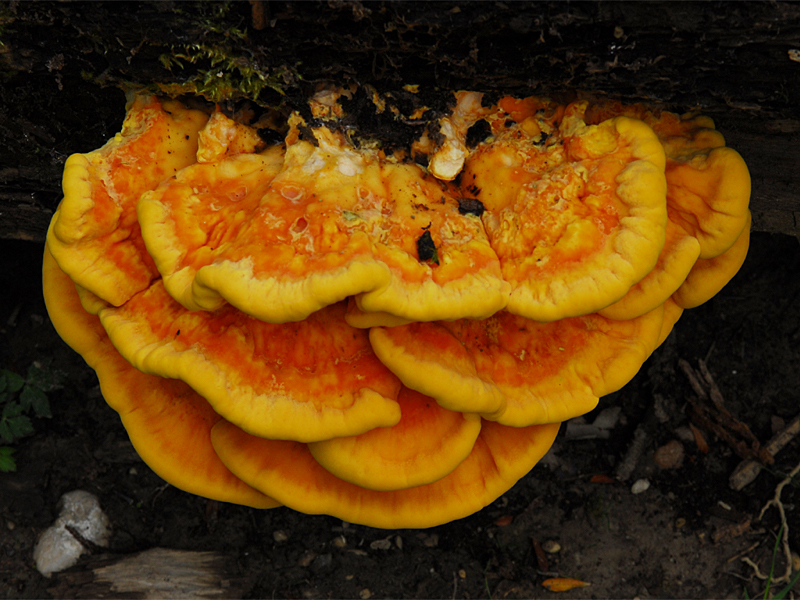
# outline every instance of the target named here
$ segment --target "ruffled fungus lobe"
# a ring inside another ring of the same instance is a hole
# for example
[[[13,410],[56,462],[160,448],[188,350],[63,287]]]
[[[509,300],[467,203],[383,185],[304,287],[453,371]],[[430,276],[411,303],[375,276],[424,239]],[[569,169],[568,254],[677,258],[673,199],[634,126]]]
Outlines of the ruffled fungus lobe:
[[[360,434],[376,427],[393,426],[400,418],[400,409],[395,401],[400,383],[371,352],[367,332],[353,328],[344,321],[344,303],[325,307],[300,323],[272,324],[257,320],[228,306],[215,312],[189,312],[171,298],[157,281],[147,291],[137,294],[121,308],[109,307],[98,312],[101,321],[119,352],[136,368],[146,373],[183,380],[205,398],[218,414],[254,435],[307,442]]]
[[[110,342],[98,318],[84,311],[72,281],[57,265],[47,247],[43,263],[43,282],[45,302],[52,322],[60,336],[96,370],[103,395],[110,406],[118,412],[139,455],[158,475],[180,489],[213,499],[261,508],[277,507],[279,503],[243,483],[224,466],[210,444],[210,431],[221,419],[204,399],[181,382],[145,374],[134,368],[122,358]]]
[[[155,187],[161,182],[196,161],[198,132],[208,120],[203,112],[187,109],[177,101],[161,101],[152,96],[138,95],[129,104],[121,132],[100,149],[90,153],[71,155],[65,165],[63,180],[64,197],[52,220],[48,235],[48,245],[60,267],[77,283],[115,306],[121,305],[135,293],[146,288],[158,273],[144,245],[136,215],[136,205],[142,193]]]
[[[672,296],[673,300],[683,308],[694,308],[708,301],[720,291],[733,277],[739,270],[744,262],[749,248],[750,230],[750,220],[749,215],[746,226],[732,246],[722,253],[714,257],[706,259],[698,259],[680,287]]]
[[[294,442],[271,440],[252,436],[223,420],[212,431],[212,442],[221,459],[244,481],[265,493],[269,493],[290,508],[310,514],[328,514],[350,522],[385,528],[418,528],[429,527],[467,516],[484,507],[509,489],[543,457],[555,439],[560,424],[537,425],[526,428],[511,428],[485,421],[469,456],[450,474],[430,484],[393,491],[370,490],[338,479],[315,461],[307,446]]]
[[[600,397],[618,390],[632,378],[656,346],[663,319],[663,307],[629,321],[613,321],[596,314],[541,323],[502,311],[485,320],[462,320],[450,322],[416,323],[390,328],[372,328],[369,338],[377,355],[408,386],[432,397],[448,410],[480,413],[502,424],[517,427],[563,421],[594,409]]]
[[[726,147],[702,148],[686,156],[679,157],[670,163],[666,172],[669,190],[668,201],[682,217],[682,225],[697,238],[701,246],[700,258],[707,259],[720,255],[733,245],[747,226],[749,212],[750,182],[749,172],[741,156],[735,151]]]
[[[444,477],[452,471],[470,454],[481,429],[481,418],[476,414],[454,412],[443,409],[430,398],[403,386],[397,398],[402,412],[401,420],[392,427],[376,428],[358,436],[334,438],[310,444],[309,449],[314,458],[329,472],[346,481],[372,490],[389,490],[404,489],[434,482]]]
[[[101,149],[68,159],[64,177],[65,197],[50,226],[43,270],[46,303],[57,331],[97,372],[105,399],[119,414],[138,452],[157,473],[179,488],[211,498],[264,508],[280,505],[378,527],[428,527],[468,515],[494,500],[535,465],[552,444],[561,421],[594,409],[600,397],[622,387],[665,339],[684,310],[712,298],[742,265],[749,241],[749,174],[709,119],[608,102],[580,101],[564,106],[540,98],[506,99],[485,107],[480,92],[456,92],[456,106],[405,152],[389,156],[372,144],[355,147],[334,123],[346,115],[337,100],[353,91],[325,89],[311,100],[312,127],[295,112],[285,125],[285,144],[266,146],[255,126],[234,121],[218,109],[209,115],[143,94],[132,99],[122,132]],[[402,158],[428,154],[428,170]]]
[[[681,286],[697,261],[700,253],[700,245],[696,238],[688,233],[668,217],[665,230],[666,237],[664,246],[653,269],[642,279],[632,286],[622,298],[598,311],[599,314],[608,318],[622,320],[635,318],[659,307]]]
[[[269,188],[272,180],[283,165],[283,151],[278,147],[267,150],[264,154],[241,154],[215,162],[194,164],[184,169],[152,191],[141,196],[137,210],[144,240],[171,296],[190,310],[213,310],[225,304],[219,297],[212,300],[196,296],[193,286],[198,269],[208,263],[211,253],[216,249],[234,240],[253,209]]]
[[[461,213],[456,191],[422,172],[416,164],[387,164],[383,171],[388,194],[380,210],[389,212],[379,238],[375,240],[375,256],[391,270],[392,277],[388,285],[354,297],[360,309],[369,312],[384,312],[406,319],[420,321],[461,318],[485,318],[505,306],[508,296],[509,286],[503,279],[498,259],[478,217]],[[418,244],[421,237],[428,237],[434,249]],[[371,227],[368,216],[362,227]]]
[[[468,159],[461,185],[487,208],[482,217],[492,248],[497,252],[505,279],[513,286],[506,310],[535,320],[549,321],[596,312],[623,297],[628,289],[652,270],[665,242],[666,211],[665,153],[654,132],[642,122],[621,116],[592,126],[583,123],[584,102],[556,108],[535,102],[520,105],[505,98],[494,114],[484,117],[492,126],[494,140],[482,143]]]

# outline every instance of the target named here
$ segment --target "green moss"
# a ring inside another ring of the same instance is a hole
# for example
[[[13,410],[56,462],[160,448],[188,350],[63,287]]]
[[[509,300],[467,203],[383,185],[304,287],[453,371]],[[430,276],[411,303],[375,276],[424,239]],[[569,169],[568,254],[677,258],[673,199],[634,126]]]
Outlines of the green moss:
[[[241,21],[234,25],[229,21],[231,17],[232,2],[227,1],[225,2],[216,2],[212,3],[202,2],[193,5],[190,13],[198,26],[205,32],[219,34],[229,38],[243,40],[247,39],[247,30],[241,28]],[[184,13],[178,4],[175,13]]]
[[[284,86],[300,79],[295,66],[269,67],[259,64],[259,60],[248,45],[248,32],[242,19],[236,16],[231,2],[192,4],[190,10],[184,12],[183,5],[178,4],[175,12],[186,16],[188,29],[201,33],[194,42],[170,45],[170,52],[159,55],[159,61],[167,70],[176,75],[177,81],[156,84],[157,91],[174,96],[182,94],[197,94],[215,103],[227,100],[249,99],[261,104],[267,104],[261,96],[266,89],[284,96]]]
[[[250,99],[258,103],[262,92],[267,88],[282,95],[285,81],[299,78],[296,71],[288,67],[283,67],[276,70],[264,70],[255,65],[255,61],[235,53],[228,45],[192,44],[180,48],[173,46],[171,53],[160,55],[159,60],[164,67],[172,72],[187,69],[187,64],[198,65],[197,72],[181,83],[157,84],[160,91],[169,95],[192,94],[200,95],[212,102],[244,98]]]
[[[239,2],[180,2],[171,6],[169,12],[169,31],[162,31],[161,17],[147,12],[139,18],[155,32],[147,41],[148,51],[157,51],[156,57],[166,71],[155,75],[149,68],[143,77],[139,68],[126,69],[119,57],[124,57],[129,64],[138,60],[141,43],[137,46],[137,36],[131,36],[123,41],[113,37],[112,42],[124,45],[108,47],[109,40],[96,34],[100,31],[85,26],[80,32],[98,56],[116,55],[115,67],[96,71],[86,66],[79,72],[82,79],[101,86],[116,85],[126,89],[144,89],[152,93],[167,94],[174,97],[182,95],[197,95],[215,103],[231,100],[250,99],[263,106],[275,104],[276,94],[283,96],[287,87],[302,79],[297,72],[297,65],[274,65],[260,48],[253,45],[248,33],[249,21]],[[153,55],[143,51],[141,57],[145,60],[152,60]],[[3,12],[0,4],[0,33],[3,25]],[[130,42],[131,47],[123,46]]]

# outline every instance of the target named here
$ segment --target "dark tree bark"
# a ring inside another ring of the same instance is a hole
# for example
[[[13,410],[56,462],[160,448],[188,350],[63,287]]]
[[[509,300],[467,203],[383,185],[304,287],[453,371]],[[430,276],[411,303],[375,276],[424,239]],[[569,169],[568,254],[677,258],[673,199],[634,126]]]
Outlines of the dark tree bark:
[[[451,97],[448,90],[471,89],[492,93],[564,96],[583,92],[657,104],[676,112],[698,110],[714,118],[729,145],[740,152],[750,167],[753,183],[754,229],[800,235],[800,57],[800,4],[775,2],[417,2],[329,2],[172,3],[168,2],[3,2],[0,11],[0,238],[43,240],[49,219],[60,198],[60,174],[67,155],[96,149],[118,130],[124,114],[124,89],[142,87],[173,94],[194,93],[237,107],[247,99],[258,109],[302,109],[309,94],[322,82],[366,84],[401,103],[422,104],[443,111]],[[376,119],[373,111],[354,111],[359,130],[393,143],[411,136],[416,130],[396,121]],[[402,88],[408,84],[420,86],[416,95]]]

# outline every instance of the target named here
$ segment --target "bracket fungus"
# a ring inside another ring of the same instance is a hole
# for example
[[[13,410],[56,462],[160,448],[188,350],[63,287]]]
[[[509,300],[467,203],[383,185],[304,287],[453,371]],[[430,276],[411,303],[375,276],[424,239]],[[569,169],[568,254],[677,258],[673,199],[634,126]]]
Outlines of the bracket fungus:
[[[64,168],[64,197],[49,229],[43,271],[46,304],[57,332],[96,370],[106,402],[118,411],[136,449],[154,471],[178,488],[210,498],[262,508],[281,506],[378,527],[428,527],[466,516],[498,498],[541,459],[553,442],[561,422],[592,410],[604,396],[623,387],[667,336],[683,311],[707,301],[727,283],[744,261],[749,241],[749,173],[706,117],[680,116],[643,105],[585,99],[563,104],[540,98],[502,98],[488,106],[479,92],[458,91],[452,112],[428,123],[428,130],[408,148],[389,154],[377,144],[358,144],[336,124],[347,115],[338,100],[350,92],[327,94],[323,113],[318,95],[310,100],[313,122],[293,112],[279,128],[285,141],[270,145],[259,135],[258,123],[238,122],[217,110],[191,110],[179,102],[142,94],[132,96],[121,132],[98,151],[70,156]],[[427,168],[410,160],[425,155]]]

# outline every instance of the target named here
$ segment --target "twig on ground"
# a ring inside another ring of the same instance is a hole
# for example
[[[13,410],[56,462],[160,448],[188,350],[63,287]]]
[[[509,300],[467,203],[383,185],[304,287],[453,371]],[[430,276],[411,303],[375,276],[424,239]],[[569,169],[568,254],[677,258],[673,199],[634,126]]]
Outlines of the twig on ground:
[[[775,490],[774,497],[766,503],[759,514],[758,519],[761,520],[768,509],[773,506],[777,508],[781,519],[781,539],[780,541],[786,563],[786,569],[784,575],[777,577],[771,577],[771,573],[766,575],[762,573],[757,565],[748,557],[740,559],[754,569],[754,575],[758,578],[764,580],[770,579],[772,584],[784,583],[790,581],[793,568],[793,564],[791,550],[789,544],[789,526],[787,520],[784,506],[781,500],[781,495],[784,487],[793,481],[793,479],[800,471],[800,463],[798,463],[790,473],[776,486]]]
[[[151,506],[155,506],[155,503],[159,496],[168,488],[170,484],[166,483],[156,489],[156,492],[151,500]]]
[[[647,431],[648,427],[647,421],[639,424],[634,433],[633,439],[628,448],[625,455],[618,465],[615,471],[615,478],[622,482],[627,481],[631,476],[646,447],[647,443],[650,438]]]
[[[726,563],[731,563],[739,559],[748,554],[761,545],[762,541],[757,541],[750,546],[745,550],[740,552],[733,556],[727,559]],[[763,533],[763,530],[758,530],[762,533]]]
[[[734,490],[739,491],[754,481],[764,466],[761,462],[750,459],[741,462],[736,468],[730,477],[729,481],[730,487]],[[769,440],[764,449],[774,456],[779,452],[793,439],[800,433],[800,414],[798,414],[790,423]]]
[[[72,525],[66,523],[65,528],[87,551],[94,553],[97,552],[108,552],[107,548],[100,546],[84,536]]]
[[[679,365],[684,372],[696,394],[698,398],[690,398],[689,402],[691,406],[689,413],[690,419],[703,428],[712,432],[725,441],[741,458],[758,460],[764,464],[771,464],[775,461],[772,456],[760,443],[746,424],[735,418],[725,407],[724,399],[703,360],[698,361],[700,372],[700,376],[686,360],[680,358]]]

